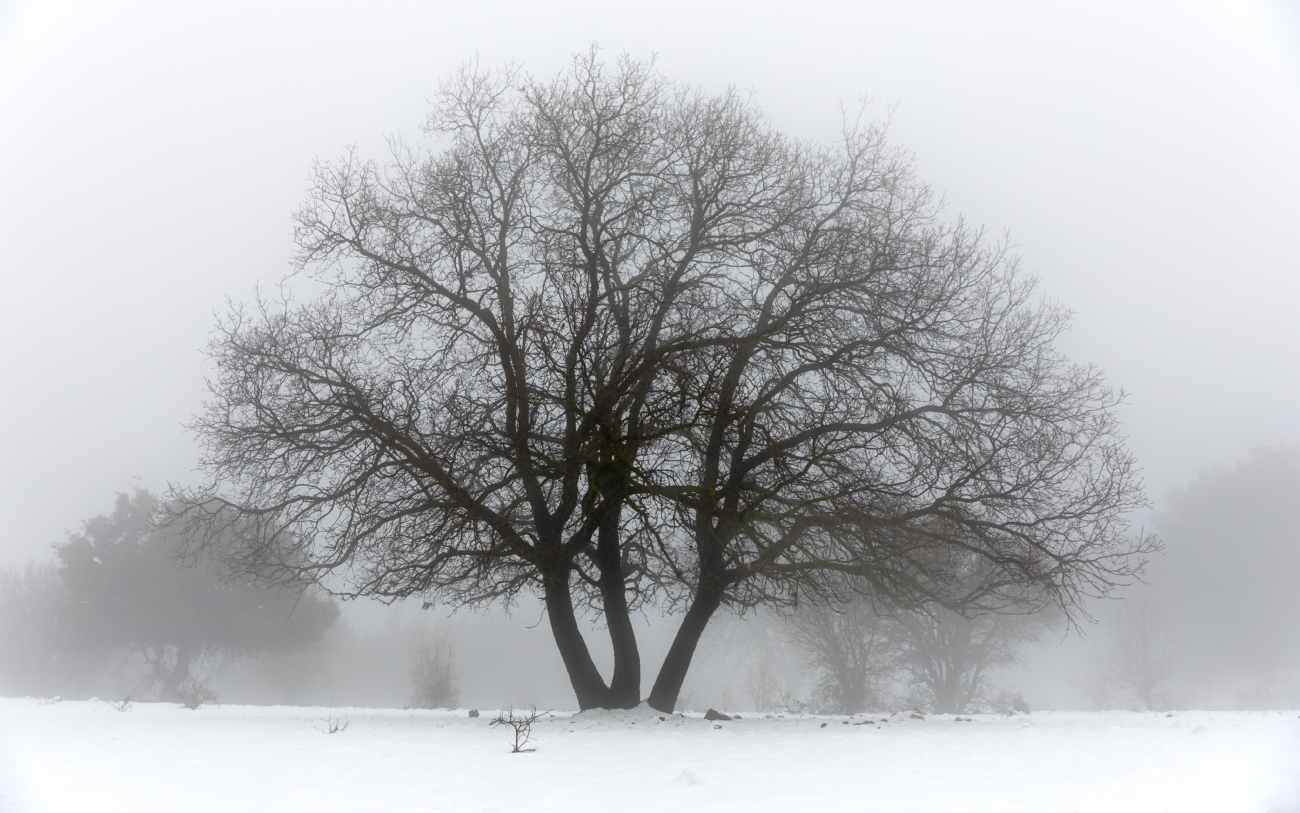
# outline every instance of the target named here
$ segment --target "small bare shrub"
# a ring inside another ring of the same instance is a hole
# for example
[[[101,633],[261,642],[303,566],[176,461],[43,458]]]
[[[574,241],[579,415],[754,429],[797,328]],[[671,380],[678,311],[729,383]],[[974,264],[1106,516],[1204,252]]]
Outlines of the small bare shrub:
[[[323,733],[330,734],[339,733],[347,729],[349,722],[346,718],[337,718],[332,713],[320,721],[325,727],[315,727]]]
[[[523,747],[532,741],[531,732],[532,725],[538,720],[543,713],[539,713],[534,705],[527,713],[515,713],[512,707],[508,713],[500,713],[497,718],[491,721],[490,725],[495,726],[499,725],[512,727],[514,735],[514,740],[511,753],[519,753],[532,752],[537,749]]]
[[[1001,689],[988,700],[988,706],[993,712],[1006,715],[1017,714],[1030,714],[1030,708],[1020,692],[1009,689]]]
[[[208,687],[204,681],[191,677],[182,682],[174,693],[184,707],[191,710],[196,710],[203,705],[214,704],[218,699],[218,695]]]
[[[775,710],[790,713],[800,714],[811,713],[813,710],[809,703],[799,698],[796,690],[781,689],[777,696]]]

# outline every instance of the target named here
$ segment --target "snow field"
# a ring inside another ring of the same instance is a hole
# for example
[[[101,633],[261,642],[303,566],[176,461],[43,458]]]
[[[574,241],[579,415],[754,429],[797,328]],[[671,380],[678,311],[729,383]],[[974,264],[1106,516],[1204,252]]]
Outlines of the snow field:
[[[1300,811],[1300,720],[1297,712],[1178,712],[1173,714],[1046,712],[1010,717],[975,715],[970,723],[947,716],[871,715],[846,722],[844,717],[744,715],[740,721],[710,723],[695,715],[663,715],[645,708],[624,712],[557,713],[534,726],[536,753],[510,754],[511,731],[489,725],[495,710],[471,720],[464,712],[226,706],[189,711],[172,704],[140,703],[121,713],[106,702],[50,701],[0,698],[0,811],[15,813],[66,811],[188,811],[566,811],[925,811],[1215,811]],[[330,718],[348,724],[341,732],[326,734]]]

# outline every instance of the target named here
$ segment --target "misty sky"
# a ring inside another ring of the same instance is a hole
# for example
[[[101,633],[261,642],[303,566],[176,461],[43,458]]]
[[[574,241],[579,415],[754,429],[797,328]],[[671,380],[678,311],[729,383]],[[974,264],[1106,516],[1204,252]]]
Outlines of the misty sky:
[[[1206,466],[1242,459],[1251,446],[1300,438],[1300,3],[938,3],[478,2],[342,3],[0,2],[0,561],[39,555],[85,518],[111,509],[114,491],[196,481],[194,445],[182,424],[200,408],[207,365],[201,351],[225,297],[248,299],[255,285],[274,286],[289,270],[292,213],[304,196],[312,160],[334,158],[350,142],[381,158],[389,132],[413,136],[439,79],[476,54],[489,66],[514,58],[535,74],[551,75],[594,39],[611,55],[653,56],[671,78],[717,91],[731,84],[751,91],[777,125],[800,138],[829,140],[838,130],[838,105],[870,95],[879,117],[893,107],[893,140],[915,152],[922,176],[947,195],[950,214],[1010,235],[1044,292],[1078,314],[1064,347],[1077,360],[1096,363],[1131,394],[1122,414],[1154,499]]]

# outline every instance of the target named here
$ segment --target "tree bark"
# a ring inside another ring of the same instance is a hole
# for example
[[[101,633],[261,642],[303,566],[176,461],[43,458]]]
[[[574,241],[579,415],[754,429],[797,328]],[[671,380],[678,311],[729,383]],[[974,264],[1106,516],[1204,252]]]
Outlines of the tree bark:
[[[616,708],[633,708],[640,703],[641,664],[634,628],[631,620],[622,568],[618,524],[620,513],[612,510],[599,529],[597,553],[600,568],[604,615],[613,650],[614,669],[610,685],[610,706]]]
[[[958,684],[960,676],[950,672],[945,680],[941,680],[934,686],[933,701],[933,712],[941,714],[954,713],[961,713],[962,710],[958,702],[959,689]]]
[[[581,710],[609,707],[611,694],[593,661],[576,619],[566,569],[563,576],[544,578],[544,595],[551,628]]]
[[[662,665],[648,700],[649,706],[670,714],[674,709],[695,650],[701,636],[712,616],[721,605],[724,591],[720,588],[699,590],[689,609]]]

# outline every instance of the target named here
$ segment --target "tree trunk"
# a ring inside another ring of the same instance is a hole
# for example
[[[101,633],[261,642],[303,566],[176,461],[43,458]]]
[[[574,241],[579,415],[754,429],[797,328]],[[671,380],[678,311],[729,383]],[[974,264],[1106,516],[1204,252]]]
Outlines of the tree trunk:
[[[865,710],[866,702],[866,678],[848,665],[844,665],[838,670],[838,678],[840,689],[840,712],[849,715],[856,714]]]
[[[724,590],[717,588],[698,592],[689,609],[662,665],[648,700],[649,706],[670,714],[674,709],[697,644],[711,617],[721,604]]]
[[[599,533],[597,553],[600,565],[604,615],[613,648],[614,670],[610,685],[609,706],[615,708],[633,708],[640,703],[641,662],[633,625],[631,621],[623,575],[618,533],[619,512],[611,512],[610,517],[603,522]]]
[[[933,712],[942,714],[953,713],[960,713],[957,697],[958,693],[957,678],[949,674],[947,680],[940,681],[934,687]]]
[[[169,698],[176,697],[182,684],[189,677],[189,667],[191,656],[191,648],[187,646],[177,646],[176,659],[172,668],[165,677],[163,685],[163,696]]]
[[[544,595],[551,628],[581,709],[604,708],[610,705],[610,692],[593,661],[576,619],[566,569],[562,577],[546,577],[544,581]]]

